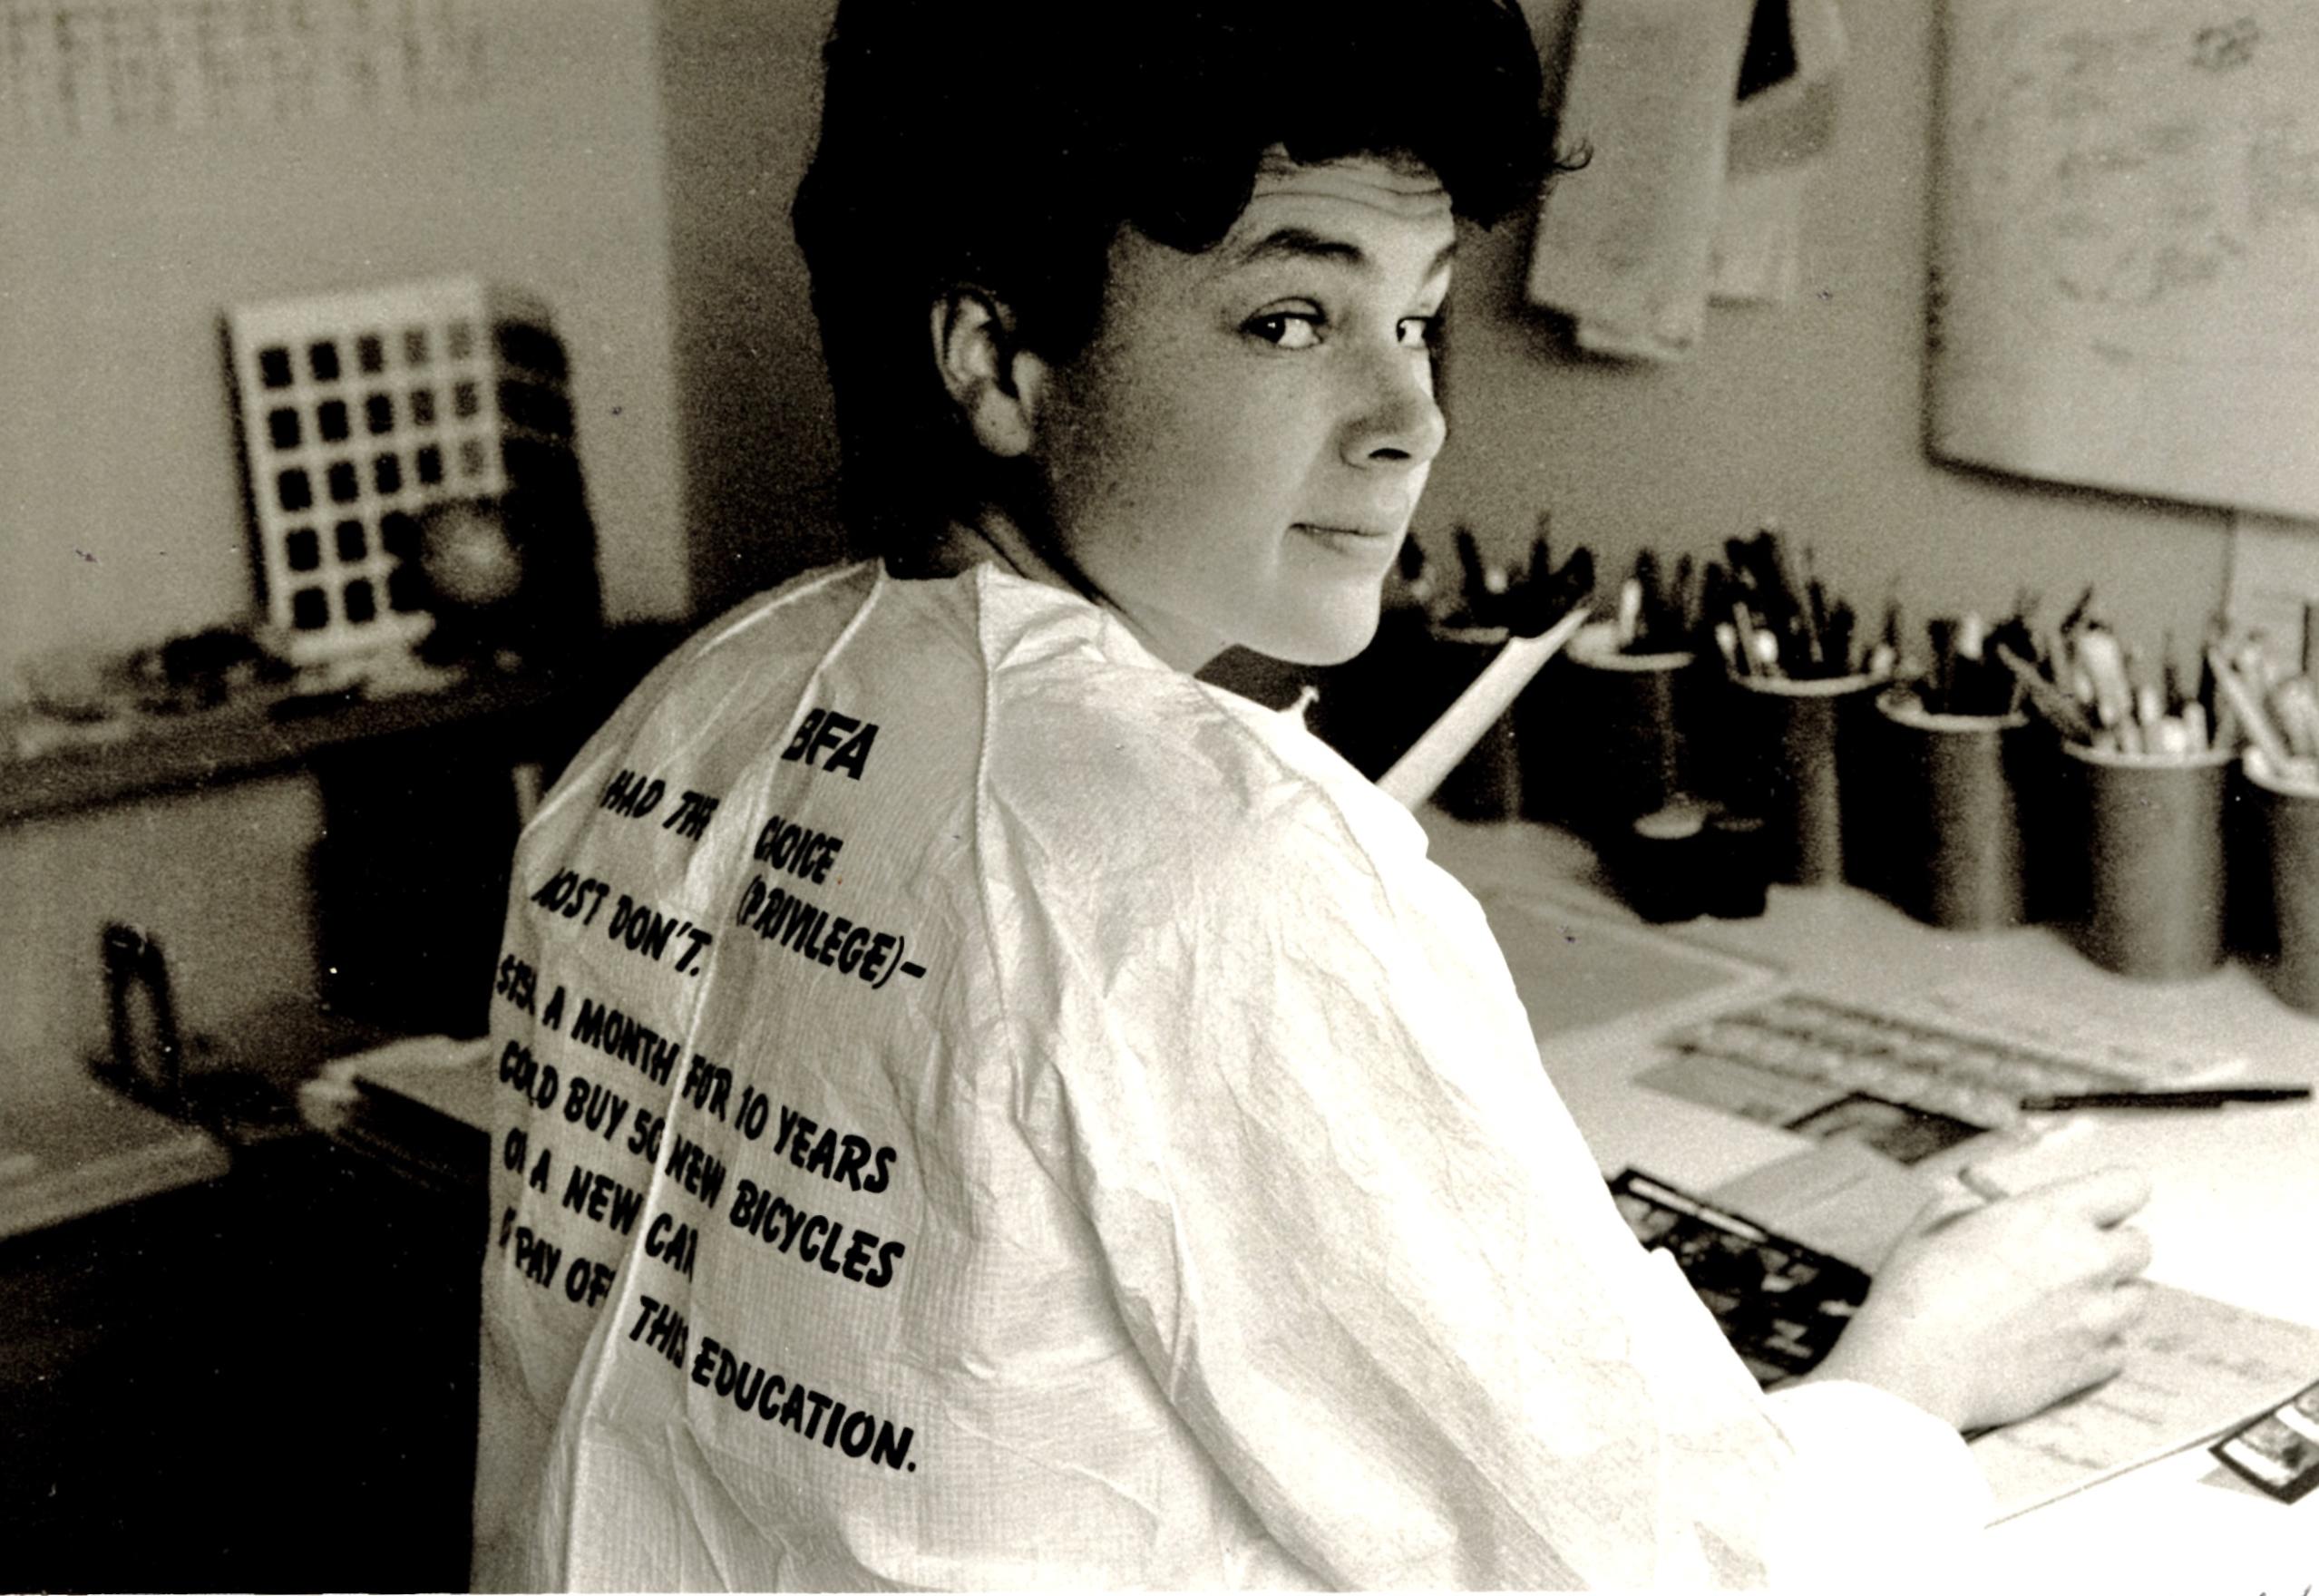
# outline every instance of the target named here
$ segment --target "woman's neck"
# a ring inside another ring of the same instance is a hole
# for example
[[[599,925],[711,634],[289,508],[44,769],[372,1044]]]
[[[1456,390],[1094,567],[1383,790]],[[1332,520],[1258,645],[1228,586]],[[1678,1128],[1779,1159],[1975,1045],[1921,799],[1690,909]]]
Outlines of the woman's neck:
[[[1050,557],[1014,518],[997,507],[985,507],[964,516],[950,519],[937,536],[915,552],[909,574],[931,576],[959,575],[979,565],[993,564],[1031,580],[1073,591],[1093,599],[1097,597],[1057,558]]]
[[[950,521],[937,537],[915,551],[908,569],[895,571],[902,577],[939,577],[961,574],[979,565],[990,564],[1026,579],[1079,596],[1112,615],[1155,657],[1189,674],[1195,674],[1213,653],[1188,660],[1164,647],[1127,612],[1111,600],[1058,550],[1028,530],[1020,521],[998,506],[984,506]]]

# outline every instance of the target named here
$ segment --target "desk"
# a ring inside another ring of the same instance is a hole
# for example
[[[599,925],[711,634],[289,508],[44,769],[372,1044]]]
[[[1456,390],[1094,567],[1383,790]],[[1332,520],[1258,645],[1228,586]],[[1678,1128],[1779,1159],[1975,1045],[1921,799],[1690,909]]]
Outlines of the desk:
[[[90,1077],[77,1077],[34,1105],[14,1104],[0,1124],[0,1242],[107,1209],[220,1179],[230,1169],[228,1149],[212,1135],[132,1102]]]
[[[2285,1007],[2242,965],[2177,984],[2139,984],[2096,968],[2046,927],[1972,934],[1933,930],[1858,890],[1774,888],[1763,919],[1646,928],[1600,887],[1585,847],[1562,833],[1526,824],[1467,825],[1426,811],[1435,859],[1472,887],[1488,912],[1539,1036],[1547,1069],[1607,1173],[1630,1163],[1696,1190],[1717,1184],[1806,1146],[1802,1140],[1632,1085],[1651,1057],[1647,1043],[1691,1015],[1788,977],[1874,999],[1965,986],[2000,1006],[2039,1005],[2072,1017],[2091,1034],[2147,1047],[2243,1056],[2249,1081],[2319,1082],[2319,1022]],[[2151,1278],[2280,1318],[2319,1326],[2319,1105],[2192,1114],[2085,1114],[2029,1157],[2040,1176],[2129,1163],[2150,1174],[2155,1195],[2137,1221],[2156,1245]],[[2319,1494],[2290,1509],[2236,1482],[2200,1446],[1996,1526],[1991,1541],[2009,1581],[2051,1590],[2301,1591],[2319,1574]]]
[[[2285,1010],[2242,968],[2176,988],[2139,987],[2094,969],[2052,932],[2034,928],[1973,937],[1933,932],[1856,890],[1777,889],[1762,920],[1696,923],[1667,932],[1643,928],[1591,883],[1587,852],[1564,835],[1526,826],[1470,827],[1427,813],[1437,857],[1479,890],[1537,1026],[1548,1067],[1607,1171],[1629,1163],[1690,1185],[1711,1185],[1803,1146],[1798,1139],[1634,1087],[1628,1082],[1670,1016],[1723,1002],[1786,974],[1850,987],[1865,996],[1898,995],[1933,981],[1977,983],[2000,998],[2038,998],[2102,1017],[2137,1042],[2243,1053],[2250,1079],[2319,1079],[2319,1024]],[[2157,1279],[2279,1317],[2319,1324],[2319,1284],[2303,1215],[2319,1213],[2319,1111],[2304,1105],[2192,1115],[2085,1116],[2086,1133],[2051,1143],[2041,1153],[2055,1174],[2116,1162],[2139,1163],[2154,1175],[2158,1192],[2141,1221],[2158,1243]],[[2198,1447],[2000,1525],[1991,1537],[2009,1589],[2298,1591],[2319,1572],[2319,1495],[2289,1509],[2241,1485]],[[479,1231],[443,1231],[443,1265],[472,1285]],[[444,1083],[468,1100],[458,1116],[473,1124],[494,1088],[480,1075]],[[409,1080],[374,1058],[356,1072],[365,1079]],[[488,1067],[489,1051],[467,1046],[472,1068]],[[410,1043],[412,1070],[434,1067]],[[1632,957],[1636,949],[1674,951],[1657,959]]]

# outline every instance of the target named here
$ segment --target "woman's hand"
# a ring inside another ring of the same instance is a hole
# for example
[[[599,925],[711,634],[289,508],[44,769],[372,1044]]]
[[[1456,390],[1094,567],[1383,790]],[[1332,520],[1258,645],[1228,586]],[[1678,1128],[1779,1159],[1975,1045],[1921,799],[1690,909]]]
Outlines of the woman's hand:
[[[2119,1372],[2121,1337],[2142,1312],[2145,1291],[2139,1279],[2152,1254],[2147,1236],[2121,1223],[2148,1202],[2148,1182],[2132,1171],[2111,1170],[2051,1182],[1922,1228],[1906,1237],[1879,1271],[1861,1310],[1812,1377],[1854,1379],[1888,1390],[1965,1431],[2012,1422]]]

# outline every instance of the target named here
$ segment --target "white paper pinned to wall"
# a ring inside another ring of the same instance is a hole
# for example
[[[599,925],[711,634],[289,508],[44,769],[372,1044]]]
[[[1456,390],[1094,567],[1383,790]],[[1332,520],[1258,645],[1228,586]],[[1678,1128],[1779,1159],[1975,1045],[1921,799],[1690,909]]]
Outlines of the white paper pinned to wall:
[[[481,0],[0,0],[0,142],[147,130],[183,131],[212,125],[236,126],[304,121],[472,102],[488,96],[493,77],[493,36]]]
[[[1810,182],[1835,140],[1839,72],[1846,54],[1845,34],[1834,0],[1784,0],[1776,9],[1794,61],[1789,74],[1741,99],[1732,110],[1724,187],[1710,253],[1710,295],[1717,301],[1788,305],[1797,298],[1801,284],[1803,225]],[[1758,27],[1764,26],[1763,8],[1759,7]]]
[[[1591,165],[1554,184],[1542,214],[1526,287],[1531,300],[1570,315],[1580,346],[1593,352],[1663,360],[1680,358],[1695,345],[1703,331],[1711,250],[1724,180],[1731,112],[1754,0],[1587,0],[1575,33],[1561,119],[1564,139],[1592,148]]]
[[[2222,9],[2187,0],[1949,0],[1932,303],[1932,446],[1944,457],[2041,478],[2306,517],[2319,510],[2319,131],[2308,88],[2319,63],[2319,10],[2300,0],[2236,0]]]

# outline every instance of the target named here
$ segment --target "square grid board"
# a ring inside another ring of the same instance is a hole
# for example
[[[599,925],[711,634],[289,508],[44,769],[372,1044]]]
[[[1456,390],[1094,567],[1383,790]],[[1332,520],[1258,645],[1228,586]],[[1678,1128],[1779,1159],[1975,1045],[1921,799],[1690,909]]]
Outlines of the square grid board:
[[[417,640],[433,626],[417,561],[420,512],[443,499],[499,494],[506,487],[492,380],[494,293],[475,278],[453,277],[252,305],[229,311],[227,327],[266,614],[292,660],[307,664]]]

